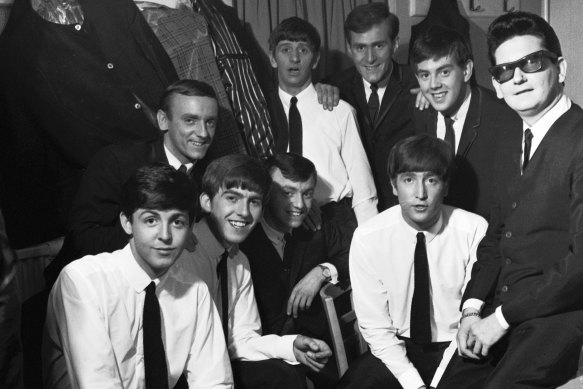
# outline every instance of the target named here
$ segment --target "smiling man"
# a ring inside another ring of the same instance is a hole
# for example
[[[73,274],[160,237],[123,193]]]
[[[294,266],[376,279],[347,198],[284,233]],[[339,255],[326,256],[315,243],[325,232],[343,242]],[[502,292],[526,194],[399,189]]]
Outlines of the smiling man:
[[[388,172],[394,193],[398,198],[399,204],[383,212],[356,229],[351,246],[349,263],[354,305],[361,333],[371,349],[351,365],[336,388],[416,389],[436,386],[456,346],[455,339],[460,317],[459,306],[464,288],[469,279],[472,266],[475,262],[478,244],[486,232],[487,224],[483,218],[458,208],[443,205],[443,199],[447,195],[453,157],[451,149],[444,141],[422,134],[399,141],[389,154]]]
[[[200,278],[184,276],[174,265],[181,254],[190,235],[190,225],[195,216],[197,190],[185,175],[166,165],[156,164],[138,169],[122,187],[120,222],[130,241],[122,250],[85,257],[73,262],[63,270],[50,293],[43,348],[43,370],[46,388],[187,388],[232,388],[232,377],[219,318],[206,285]]]
[[[334,220],[346,230],[349,239],[356,225],[377,214],[377,194],[369,163],[360,139],[354,109],[342,99],[333,111],[323,110],[317,99],[317,94],[312,82],[312,69],[316,68],[320,55],[320,37],[316,28],[306,21],[297,17],[284,19],[272,32],[269,40],[271,65],[277,72],[282,115],[286,115],[287,126],[279,129],[276,139],[276,149],[281,152],[289,151],[302,155],[312,161],[316,167],[318,179],[314,195],[315,203],[314,208],[321,207],[323,221]]]
[[[493,167],[496,156],[497,144],[503,133],[520,127],[520,118],[507,106],[498,100],[492,92],[478,86],[471,87],[470,80],[473,70],[473,62],[471,50],[467,41],[455,31],[441,26],[433,26],[413,42],[410,57],[421,91],[432,107],[425,111],[415,110],[414,115],[417,131],[430,134],[449,143],[456,155],[455,160],[456,169],[450,184],[448,196],[445,200],[447,204],[477,213],[486,218],[490,212],[490,206],[493,196]]]
[[[319,372],[332,353],[324,341],[300,335],[262,335],[262,328],[255,298],[249,263],[244,253],[238,247],[248,236],[261,218],[263,203],[271,186],[271,177],[260,161],[247,155],[233,154],[215,160],[208,167],[203,178],[200,202],[205,215],[192,229],[198,242],[197,250],[189,255],[188,260],[181,262],[183,274],[191,274],[202,278],[207,283],[222,318],[223,329],[232,363],[236,387],[257,389],[268,388],[306,388],[305,367]]]
[[[114,251],[123,247],[128,240],[119,221],[121,186],[137,168],[155,162],[168,164],[187,173],[195,183],[199,185],[206,163],[204,158],[211,144],[216,131],[218,112],[218,105],[215,92],[212,87],[203,82],[192,80],[180,80],[169,86],[161,98],[157,118],[158,124],[161,131],[160,137],[150,142],[114,145],[106,147],[96,155],[84,175],[70,213],[66,235],[63,247],[56,258],[51,263],[45,273],[48,285],[52,285],[62,268],[74,259],[107,251]]]
[[[567,67],[556,32],[543,18],[529,13],[507,13],[493,21],[488,31],[488,43],[492,80],[496,92],[523,120],[522,130],[505,134],[497,151],[496,190],[488,232],[478,249],[478,259],[463,299],[463,312],[458,339],[459,356],[453,360],[440,386],[444,388],[556,388],[576,374],[583,338],[583,233],[583,136],[583,111],[563,93]]]
[[[272,178],[272,186],[262,220],[240,247],[249,259],[256,298],[264,334],[272,334],[283,335],[296,333],[331,341],[324,311],[319,296],[320,288],[328,282],[348,282],[348,253],[351,239],[344,238],[336,223],[324,222],[321,230],[313,231],[301,227],[312,206],[317,174],[313,163],[305,158],[293,153],[280,153],[265,159],[265,164]],[[329,374],[309,375],[318,388],[325,388],[334,383]]]
[[[396,64],[393,57],[399,45],[399,21],[383,2],[373,2],[355,7],[347,17],[344,26],[345,37],[349,54],[355,65],[331,77],[325,81],[340,88],[340,97],[355,108],[362,142],[369,160],[378,194],[378,210],[382,211],[396,204],[398,200],[393,196],[391,187],[386,178],[387,157],[393,145],[398,141],[414,134],[414,127],[412,116],[414,108],[409,90],[418,86],[409,66]]]

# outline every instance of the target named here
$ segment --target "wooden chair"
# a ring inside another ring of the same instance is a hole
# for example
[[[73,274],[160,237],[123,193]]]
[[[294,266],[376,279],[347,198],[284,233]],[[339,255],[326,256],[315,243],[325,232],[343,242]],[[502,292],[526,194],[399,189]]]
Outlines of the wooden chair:
[[[367,350],[367,346],[359,331],[358,326],[357,319],[353,308],[351,287],[349,286],[343,289],[334,284],[326,284],[320,291],[320,295],[326,315],[332,339],[332,345],[339,375],[340,378],[347,370],[350,362]]]

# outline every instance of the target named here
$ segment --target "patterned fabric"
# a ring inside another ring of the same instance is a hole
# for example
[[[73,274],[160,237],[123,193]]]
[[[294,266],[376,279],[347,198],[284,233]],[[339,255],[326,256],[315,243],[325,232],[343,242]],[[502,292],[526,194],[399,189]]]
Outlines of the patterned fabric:
[[[242,48],[234,33],[229,29],[225,20],[212,3],[212,1],[204,0],[192,0],[195,6],[207,20],[213,43],[217,62],[225,88],[230,99],[237,122],[242,126],[249,153],[254,156],[265,156],[273,153],[274,138],[271,128],[271,123],[267,108],[265,99],[252,68],[250,60],[247,54]]]
[[[218,69],[208,32],[208,27],[204,17],[185,7],[178,9],[173,9],[165,7],[144,8],[142,13],[172,61],[180,79],[194,79],[206,82],[213,87],[217,94],[220,107],[219,117],[220,125],[217,130],[209,153],[210,158],[214,158],[231,153],[246,153],[245,145],[232,111],[230,103]]]

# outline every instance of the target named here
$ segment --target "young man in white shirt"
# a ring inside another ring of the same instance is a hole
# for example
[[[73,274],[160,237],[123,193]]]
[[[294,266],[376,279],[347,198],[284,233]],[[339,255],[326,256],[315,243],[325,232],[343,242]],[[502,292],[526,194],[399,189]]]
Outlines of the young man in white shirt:
[[[411,64],[415,72],[422,93],[431,105],[430,110],[414,110],[413,118],[418,131],[443,139],[451,145],[455,155],[455,171],[450,183],[446,203],[488,218],[494,190],[493,179],[493,169],[498,141],[506,131],[519,128],[520,122],[518,115],[497,98],[491,91],[479,86],[471,86],[470,81],[473,71],[473,62],[471,48],[468,41],[454,30],[441,26],[433,26],[418,37],[412,45],[411,52]]]
[[[319,61],[320,37],[315,27],[303,19],[292,17],[281,22],[273,31],[269,40],[271,65],[277,70],[280,100],[282,105],[281,114],[286,115],[288,126],[280,129],[276,137],[276,150],[280,152],[290,151],[303,155],[315,164],[318,175],[315,197],[317,205],[322,208],[323,218],[336,220],[348,229],[354,229],[356,225],[377,214],[377,193],[368,160],[359,135],[355,111],[350,105],[341,100],[336,108],[332,111],[323,110],[317,99],[317,94],[312,82],[311,71],[315,69]]]
[[[483,217],[442,204],[447,193],[453,155],[450,147],[441,140],[423,134],[401,140],[390,152],[388,171],[394,193],[399,198],[399,204],[383,212],[356,229],[351,246],[349,266],[353,292],[354,305],[360,329],[371,350],[351,366],[340,382],[338,388],[395,388],[416,389],[436,386],[456,346],[455,341],[460,316],[459,307],[464,288],[469,279],[478,244],[486,232],[487,224]]]
[[[194,219],[196,190],[187,176],[168,165],[155,164],[140,168],[131,176],[122,188],[120,221],[125,232],[130,236],[128,244],[122,250],[85,257],[75,261],[64,268],[50,293],[43,345],[43,373],[46,388],[93,388],[97,387],[120,388],[232,388],[232,376],[220,323],[212,298],[205,283],[199,278],[182,274],[174,265],[190,238],[190,222]]]
[[[244,154],[233,154],[214,160],[208,167],[203,177],[200,203],[205,215],[193,228],[198,247],[193,253],[187,253],[188,259],[180,262],[182,274],[196,274],[207,283],[222,319],[223,329],[231,359],[236,387],[242,389],[283,388],[302,388],[306,387],[305,366],[319,372],[332,352],[323,341],[299,335],[262,335],[260,319],[255,298],[249,263],[244,253],[239,250],[239,244],[244,241],[260,219],[264,200],[270,188],[271,180],[268,172],[260,161]]]

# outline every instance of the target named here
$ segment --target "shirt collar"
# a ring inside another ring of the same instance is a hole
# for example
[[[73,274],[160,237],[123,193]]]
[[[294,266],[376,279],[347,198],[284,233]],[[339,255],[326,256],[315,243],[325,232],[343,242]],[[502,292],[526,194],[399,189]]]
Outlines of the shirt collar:
[[[174,169],[178,170],[182,164],[166,146],[164,143],[164,150],[169,163]],[[184,164],[187,170],[187,172],[191,170],[191,169],[194,165],[195,164],[191,162],[189,163]]]
[[[313,84],[311,82],[306,88],[299,93],[300,94],[295,95],[298,100],[298,105],[304,101],[306,101],[312,96],[317,96],[317,93]],[[291,99],[294,95],[289,94],[283,90],[284,89],[279,88],[279,96],[286,111],[289,110],[290,104]]]
[[[203,217],[198,223],[193,224],[193,231],[197,239],[198,243],[208,255],[212,258],[218,259],[224,252],[226,248],[222,244],[215,236],[208,224],[206,217]],[[238,247],[236,245],[229,250],[229,256],[231,257],[238,251]]]
[[[443,226],[443,208],[440,212],[439,220],[427,230],[420,231],[413,228],[406,222],[401,212],[399,211],[400,221],[403,226],[403,231],[408,235],[416,242],[416,237],[418,232],[423,232],[425,236],[425,239],[427,243],[431,242],[441,231]]]
[[[571,99],[564,94],[562,95],[554,106],[532,126],[530,126],[525,122],[523,120],[523,131],[530,128],[533,134],[533,143],[534,139],[541,140],[546,134],[550,128],[560,116],[561,116],[570,109],[572,104]]]
[[[471,92],[471,88],[468,94],[455,114],[451,115],[450,117],[456,122],[461,121],[459,122],[464,123],[468,112],[472,93]],[[441,112],[437,113],[443,117],[445,116],[441,113]],[[465,86],[468,87],[469,89],[469,86]]]
[[[147,286],[153,281],[154,281],[157,287],[162,281],[166,279],[168,272],[163,276],[152,280],[148,275],[139,265],[133,254],[129,242],[122,250],[123,254],[118,262],[119,269],[124,276],[137,293],[144,291]]]

